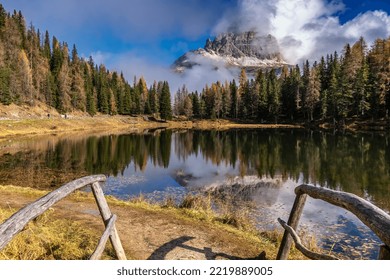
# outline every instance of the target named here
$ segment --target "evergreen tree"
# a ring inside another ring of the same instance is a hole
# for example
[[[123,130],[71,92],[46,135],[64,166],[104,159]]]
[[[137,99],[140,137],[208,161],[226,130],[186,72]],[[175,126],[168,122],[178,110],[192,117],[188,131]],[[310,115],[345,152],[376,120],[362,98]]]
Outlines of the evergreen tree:
[[[5,26],[7,17],[7,13],[2,4],[0,2],[0,32]]]
[[[108,78],[107,76],[108,74],[104,65],[100,65],[99,69],[98,70],[98,74],[97,95],[97,105],[99,112],[103,113],[104,114],[109,114],[110,112],[110,108],[109,104],[110,104],[109,100],[109,96],[110,92],[109,91]]]
[[[319,75],[319,68],[314,65],[310,72],[308,88],[307,90],[306,103],[308,111],[308,115],[309,121],[313,121],[313,114],[318,105],[320,98],[321,83]]]
[[[321,119],[325,119],[327,115],[327,102],[328,92],[329,82],[327,67],[324,57],[321,57],[321,59],[320,63],[318,67],[318,73],[320,81],[320,98],[319,102],[320,114]]]
[[[389,62],[390,52],[390,38],[386,40],[384,39],[377,39],[368,54],[368,61],[369,73],[368,84],[371,95],[370,100],[371,117],[376,118],[384,117],[388,118],[389,114],[390,102],[390,98],[388,97],[390,89],[390,65],[389,67],[390,61]]]
[[[7,105],[11,104],[13,100],[12,99],[10,91],[10,76],[11,70],[8,68],[0,68],[0,102],[5,105]],[[1,5],[0,7],[1,9]]]
[[[239,101],[237,88],[235,80],[233,79],[234,80],[230,83],[231,101],[231,106],[230,113],[230,117],[237,119],[238,117]]]
[[[153,86],[150,88],[149,93],[149,106],[152,114],[154,115],[158,113],[159,111],[159,103],[157,89],[157,83],[158,82],[154,81]]]
[[[363,117],[370,109],[368,99],[369,101],[369,91],[367,90],[368,82],[369,71],[367,61],[366,51],[367,47],[365,42],[363,38],[360,38],[359,41],[354,44],[352,48],[353,67],[354,77],[353,82],[353,86],[352,90],[354,95],[353,110],[354,115]]]
[[[232,101],[231,90],[229,83],[226,80],[225,83],[222,89],[222,102],[221,117],[224,118],[228,118],[230,114],[230,110]]]
[[[96,113],[96,105],[94,95],[94,90],[92,74],[92,69],[90,68],[90,64],[85,64],[84,67],[84,88],[86,96],[86,111],[93,117]]]
[[[308,60],[307,59],[303,66],[303,74],[301,80],[300,99],[299,97],[301,110],[303,113],[305,118],[308,118],[307,115],[309,111],[309,110],[307,106],[307,100],[306,100],[308,92],[307,94],[307,92],[309,84],[310,76],[310,65]]]
[[[166,120],[171,120],[172,118],[171,98],[171,96],[168,82],[164,81],[162,86],[160,98],[160,115],[161,119]]]
[[[128,115],[130,115],[132,112],[133,105],[132,96],[131,92],[132,92],[130,85],[126,84],[128,85],[125,85],[124,93],[123,108],[123,114]]]
[[[69,62],[69,51],[66,43],[62,47],[60,58],[62,63],[59,63],[60,67],[56,79],[57,84],[56,101],[56,108],[59,112],[64,113],[70,110],[71,104],[71,86],[72,80],[70,76],[71,72]]]
[[[196,92],[192,94],[191,95],[192,99],[193,111],[193,117],[199,119],[197,118],[201,118],[200,105],[199,96],[197,92]]]
[[[46,29],[44,41],[43,53],[44,57],[46,57],[49,61],[51,58],[51,53],[50,40],[49,33]]]
[[[138,89],[137,94],[139,94],[139,99],[140,97],[139,103],[140,101],[139,110],[140,114],[150,114],[151,112],[151,110],[148,101],[148,90],[146,82],[144,78],[142,77],[141,77],[138,82],[137,87]]]
[[[258,109],[257,119],[262,122],[268,115],[268,106],[267,85],[266,76],[269,73],[265,74],[260,69],[257,74],[255,81],[256,85],[255,90],[258,90]]]
[[[353,60],[350,46],[351,45],[347,44],[344,49],[344,56],[341,63],[339,82],[341,93],[338,99],[338,111],[339,115],[343,120],[347,117],[349,112],[352,111],[353,99],[353,90],[352,92],[353,80],[355,79],[356,75],[355,69],[353,69]]]
[[[243,67],[241,70],[239,81],[238,96],[237,94],[239,113],[238,111],[238,116],[239,118],[243,118],[245,119],[247,115],[247,106],[246,101],[248,101],[249,87],[249,85],[245,69]]]
[[[274,120],[276,123],[279,116],[280,102],[280,89],[278,81],[275,70],[273,69],[268,73],[267,82],[267,92],[268,108],[268,112],[270,119]]]
[[[184,112],[185,116],[189,119],[192,119],[193,115],[193,110],[192,97],[191,99],[190,95],[187,95],[185,100],[184,107]]]

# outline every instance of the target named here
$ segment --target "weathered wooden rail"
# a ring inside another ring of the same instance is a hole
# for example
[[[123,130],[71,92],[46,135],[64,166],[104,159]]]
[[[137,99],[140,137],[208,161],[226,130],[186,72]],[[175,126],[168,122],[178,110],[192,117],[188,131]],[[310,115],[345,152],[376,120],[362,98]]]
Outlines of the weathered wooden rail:
[[[369,202],[353,194],[304,184],[297,187],[295,190],[296,197],[287,223],[280,219],[277,219],[285,230],[281,244],[278,252],[277,259],[284,260],[288,258],[293,239],[296,245],[296,248],[306,256],[312,259],[338,259],[332,256],[319,254],[308,250],[302,245],[296,232],[303,210],[307,196],[308,195],[313,198],[322,200],[347,210],[354,214],[381,239],[384,244],[380,247],[379,259],[390,259],[390,215]]]
[[[115,251],[117,258],[121,260],[126,260],[126,256],[121,243],[117,230],[115,226],[116,216],[112,214],[103,193],[100,183],[106,181],[106,176],[102,175],[94,175],[81,178],[68,183],[42,197],[34,202],[32,202],[15,213],[8,219],[0,225],[0,251],[26,226],[28,222],[42,214],[53,205],[67,196],[76,190],[77,190],[90,185],[105,226],[105,230],[94,252],[90,258],[91,259],[95,260],[100,258],[106,244],[109,238]]]

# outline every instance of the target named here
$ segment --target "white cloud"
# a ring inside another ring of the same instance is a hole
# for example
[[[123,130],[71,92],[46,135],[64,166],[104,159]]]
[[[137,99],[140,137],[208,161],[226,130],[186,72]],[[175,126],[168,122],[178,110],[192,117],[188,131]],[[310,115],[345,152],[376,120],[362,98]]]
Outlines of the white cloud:
[[[109,61],[109,59],[113,57],[113,54],[105,52],[98,51],[90,54],[91,55],[96,65],[105,64]]]
[[[365,38],[369,45],[377,38],[390,36],[390,17],[386,12],[380,11],[368,11],[345,23],[341,24],[337,15],[345,9],[345,7],[342,1],[334,1],[330,2],[323,0],[240,0],[238,4],[237,14],[229,10],[213,31],[217,33],[233,30],[245,31],[254,30],[264,35],[271,34],[277,38],[280,44],[284,57],[291,63],[300,63],[303,59],[318,60],[321,55],[325,55],[334,51],[341,51],[343,47],[346,43],[353,43],[358,40],[361,35]]]
[[[149,87],[155,81],[161,81],[165,80],[169,82],[170,88],[172,95],[185,84],[190,91],[201,90],[206,84],[210,84],[217,81],[229,81],[235,78],[237,78],[239,73],[233,69],[229,70],[223,67],[215,71],[215,65],[205,60],[201,62],[203,66],[196,66],[182,74],[175,73],[171,68],[164,65],[159,65],[145,56],[142,56],[134,52],[129,52],[125,53],[119,54],[100,53],[98,57],[103,59],[102,61],[110,70],[122,71],[131,84],[135,76],[139,78],[143,75]],[[94,61],[96,62],[95,56]]]

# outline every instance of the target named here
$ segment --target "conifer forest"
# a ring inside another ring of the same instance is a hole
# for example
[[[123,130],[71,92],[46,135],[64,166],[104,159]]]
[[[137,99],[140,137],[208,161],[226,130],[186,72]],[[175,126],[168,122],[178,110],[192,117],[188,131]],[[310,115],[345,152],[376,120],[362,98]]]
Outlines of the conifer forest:
[[[170,120],[174,116],[184,116],[190,119],[232,119],[241,121],[274,123],[279,122],[289,123],[319,121],[331,121],[341,123],[348,118],[378,120],[388,119],[390,106],[390,38],[378,38],[372,46],[367,46],[363,37],[352,45],[346,44],[341,54],[334,52],[314,62],[307,61],[301,65],[291,65],[276,69],[260,70],[250,77],[243,68],[237,81],[217,81],[210,85],[205,85],[202,91],[189,92],[185,84],[173,94],[167,81],[156,81],[148,86],[143,76],[129,83],[121,72],[111,71],[103,65],[97,65],[91,56],[87,59],[80,57],[75,44],[71,47],[54,36],[50,36],[49,31],[40,32],[32,24],[28,27],[21,12],[7,13],[0,4],[0,102],[6,106],[12,103],[33,105],[38,101],[42,102],[62,113],[71,112],[75,110],[86,112],[93,116],[97,113],[113,115],[153,115],[165,120]]]

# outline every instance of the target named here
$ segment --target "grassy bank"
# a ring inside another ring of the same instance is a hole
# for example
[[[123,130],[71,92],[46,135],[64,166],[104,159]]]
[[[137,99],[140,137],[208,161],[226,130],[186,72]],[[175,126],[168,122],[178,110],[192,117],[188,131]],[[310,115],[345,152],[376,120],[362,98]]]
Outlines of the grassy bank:
[[[89,117],[83,116],[65,119],[60,117],[42,118],[20,119],[6,119],[0,120],[0,138],[41,135],[50,134],[57,134],[91,132],[108,132],[113,133],[118,132],[141,131],[146,129],[163,128],[188,129],[194,128],[199,129],[221,129],[219,130],[234,128],[276,128],[280,127],[289,128],[297,127],[299,126],[283,125],[242,124],[224,120],[180,121],[182,120],[163,122],[151,121],[141,117],[119,116],[101,116]]]
[[[201,251],[208,248],[213,252],[215,259],[253,259],[260,258],[275,259],[281,236],[280,232],[257,232],[246,216],[238,212],[225,211],[218,213],[213,212],[207,201],[196,197],[188,197],[179,205],[175,205],[169,200],[162,204],[152,204],[140,198],[129,201],[122,201],[108,196],[109,204],[113,212],[118,215],[117,227],[127,255],[129,259],[201,259],[208,256]],[[102,223],[97,213],[96,206],[91,194],[78,192],[61,202],[41,216],[30,223],[0,254],[0,259],[86,259],[91,255],[103,230]],[[19,208],[45,194],[47,192],[11,186],[0,186],[0,222],[3,221]],[[170,246],[179,240],[186,240],[186,246],[195,250],[186,250],[180,247]],[[112,250],[108,245],[103,258],[110,259],[115,257]],[[302,255],[294,249],[291,254],[291,259],[303,259]]]

